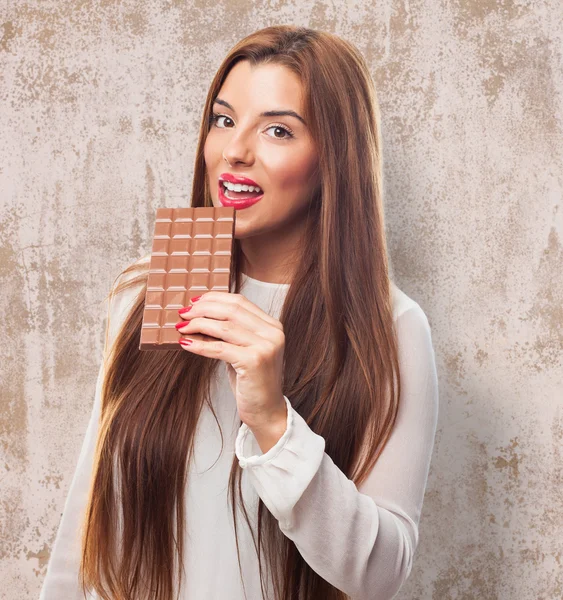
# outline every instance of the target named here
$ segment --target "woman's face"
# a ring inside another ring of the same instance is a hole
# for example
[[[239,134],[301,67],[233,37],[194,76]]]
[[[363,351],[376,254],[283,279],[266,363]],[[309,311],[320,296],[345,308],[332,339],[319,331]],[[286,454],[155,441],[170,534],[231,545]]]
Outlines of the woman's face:
[[[212,122],[204,147],[204,156],[213,206],[222,206],[219,195],[219,177],[226,173],[251,179],[261,188],[264,195],[261,200],[247,208],[236,210],[235,235],[236,239],[247,239],[267,234],[265,239],[273,243],[276,236],[289,239],[300,227],[308,205],[318,184],[317,167],[317,153],[307,127],[297,116],[260,116],[265,111],[292,111],[303,118],[302,87],[298,77],[285,67],[278,65],[262,65],[252,68],[247,61],[241,61],[232,68],[218,93],[212,109],[216,118]]]

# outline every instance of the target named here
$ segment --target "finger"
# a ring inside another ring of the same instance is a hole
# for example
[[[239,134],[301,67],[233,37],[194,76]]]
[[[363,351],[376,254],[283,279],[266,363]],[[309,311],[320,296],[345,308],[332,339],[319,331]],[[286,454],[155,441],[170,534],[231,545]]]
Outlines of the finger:
[[[209,301],[202,303],[198,301],[191,310],[181,315],[186,321],[192,321],[198,318],[203,318],[210,319],[225,323],[229,322],[242,330],[246,329],[255,335],[273,342],[277,342],[280,335],[283,331],[281,324],[276,320],[277,326],[273,327],[271,323],[263,319],[250,310],[242,303],[227,303],[216,301]],[[233,338],[227,338],[221,335],[220,337],[225,340],[235,342]],[[225,330],[225,334],[230,333]]]
[[[229,320],[220,320],[202,317],[196,317],[187,322],[177,330],[182,334],[192,338],[192,332],[204,335],[212,339],[218,339],[234,345],[240,346],[261,345],[268,341],[264,336],[257,335],[250,330],[239,326]],[[280,332],[275,329],[271,331]]]
[[[229,364],[237,363],[252,362],[253,351],[240,346],[236,346],[220,340],[207,342],[198,340],[194,340],[190,345],[179,344],[183,349],[205,357],[222,360]]]
[[[191,333],[188,335],[182,335],[181,333],[180,339],[187,337],[198,340],[203,342],[216,341],[217,338],[216,338],[202,334],[195,333]]]
[[[258,318],[281,330],[284,329],[280,322],[261,309],[241,294],[237,294],[226,292],[211,291],[205,293],[194,303],[189,302],[194,307],[214,300],[218,302],[233,305],[239,305]],[[187,313],[184,313],[183,318],[195,309],[193,309]]]

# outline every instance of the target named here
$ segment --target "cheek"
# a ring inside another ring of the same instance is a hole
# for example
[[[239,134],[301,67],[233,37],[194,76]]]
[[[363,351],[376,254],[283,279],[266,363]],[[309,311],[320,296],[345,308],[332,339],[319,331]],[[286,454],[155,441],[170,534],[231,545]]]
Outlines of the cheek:
[[[221,141],[218,136],[214,135],[212,130],[207,135],[204,145],[203,150],[204,158],[206,162],[211,164],[221,159],[223,150]]]
[[[211,141],[208,136],[204,144],[203,152],[204,156],[204,160],[207,166],[209,166],[211,162],[212,154],[212,145]]]
[[[286,169],[283,173],[279,175],[275,186],[275,190],[266,206],[272,220],[279,221],[286,221],[302,213],[302,212],[310,202],[313,190],[312,171],[310,168],[305,168],[301,165],[291,170]]]
[[[312,180],[315,169],[315,164],[309,155],[292,157],[290,161],[280,165],[274,176],[276,183],[276,191],[287,195],[293,200],[298,201],[301,197],[309,195],[314,182]]]

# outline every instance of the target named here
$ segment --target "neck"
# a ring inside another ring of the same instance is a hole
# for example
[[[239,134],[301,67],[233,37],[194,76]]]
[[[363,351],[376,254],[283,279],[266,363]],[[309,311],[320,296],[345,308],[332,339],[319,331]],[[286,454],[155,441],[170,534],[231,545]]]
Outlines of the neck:
[[[241,271],[247,276],[264,282],[280,284],[290,284],[298,263],[298,243],[295,237],[289,241],[287,238],[281,239],[273,233],[269,233],[262,236],[255,236],[240,240],[242,255]]]

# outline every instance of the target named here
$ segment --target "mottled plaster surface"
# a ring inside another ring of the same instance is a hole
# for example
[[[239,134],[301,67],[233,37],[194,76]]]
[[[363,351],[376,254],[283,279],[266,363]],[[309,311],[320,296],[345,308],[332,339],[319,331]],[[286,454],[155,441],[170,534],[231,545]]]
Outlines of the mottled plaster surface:
[[[560,0],[469,0],[435,1],[219,3],[48,0],[32,2],[3,1],[0,5],[0,268],[2,322],[0,444],[0,599],[17,600],[38,596],[91,409],[103,344],[106,292],[121,269],[147,252],[156,207],[186,205],[203,100],[212,76],[228,48],[250,31],[272,23],[296,23],[332,31],[354,42],[367,58],[378,89],[383,121],[386,218],[395,282],[422,306],[431,322],[440,382],[441,410],[414,568],[398,599],[554,599],[563,597],[563,276],[563,175],[563,10]]]

